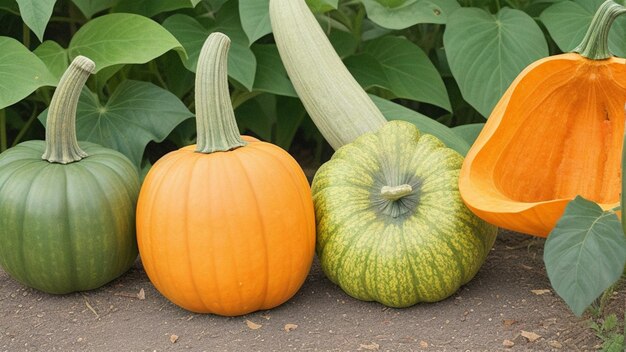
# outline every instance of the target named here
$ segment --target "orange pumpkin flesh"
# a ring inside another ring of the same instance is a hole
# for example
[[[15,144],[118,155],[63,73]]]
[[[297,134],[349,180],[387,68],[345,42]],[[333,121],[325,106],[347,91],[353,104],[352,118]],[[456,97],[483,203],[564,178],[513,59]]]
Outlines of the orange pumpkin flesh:
[[[191,311],[232,316],[275,307],[286,301],[295,294],[306,278],[313,258],[315,243],[315,228],[312,202],[307,179],[296,162],[279,147],[263,142],[254,142],[232,151],[207,154],[193,152],[196,146],[189,146],[168,154],[156,163],[146,177],[138,203],[138,233],[150,235],[137,237],[146,272],[157,289],[175,304]]]
[[[539,60],[525,69],[511,85],[494,109],[485,126],[466,158],[460,176],[460,192],[468,207],[480,217],[493,224],[516,231],[544,237],[552,230],[570,200],[579,195],[599,203],[607,210],[619,204],[621,184],[621,155],[624,126],[624,104],[626,100],[626,60],[615,58],[592,60],[575,53],[568,53]]]

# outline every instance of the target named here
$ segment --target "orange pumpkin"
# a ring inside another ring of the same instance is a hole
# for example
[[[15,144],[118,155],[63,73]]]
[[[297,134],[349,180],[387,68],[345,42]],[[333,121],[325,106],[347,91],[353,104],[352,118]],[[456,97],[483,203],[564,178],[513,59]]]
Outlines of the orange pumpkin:
[[[624,105],[626,101],[626,60],[612,57],[608,51],[608,31],[612,21],[625,8],[608,0],[599,10],[583,42],[574,52],[541,59],[527,67],[510,86],[492,112],[483,130],[467,155],[461,171],[459,186],[462,197],[471,210],[486,221],[501,227],[542,237],[547,236],[563,213],[567,203],[578,195],[599,203],[607,210],[619,204],[621,184],[621,154],[624,130]]]
[[[289,154],[277,146],[248,137],[240,140],[228,94],[226,64],[229,41],[224,34],[214,33],[206,41],[199,60],[196,82],[196,96],[198,131],[198,143],[167,154],[154,165],[147,175],[140,192],[137,213],[137,232],[139,249],[144,267],[151,281],[162,294],[176,304],[191,311],[232,316],[275,307],[283,303],[295,294],[305,280],[311,265],[315,247],[315,221],[309,184],[299,165]]]

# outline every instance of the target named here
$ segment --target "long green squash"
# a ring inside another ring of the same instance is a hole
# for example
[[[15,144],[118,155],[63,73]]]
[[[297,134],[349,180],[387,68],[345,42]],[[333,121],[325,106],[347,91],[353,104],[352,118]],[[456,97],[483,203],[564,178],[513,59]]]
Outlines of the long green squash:
[[[137,257],[134,216],[139,187],[138,171],[122,153],[91,143],[77,142],[75,132],[75,118],[78,99],[85,82],[94,68],[94,62],[80,55],[73,61],[61,80],[53,96],[47,119],[46,141],[30,141],[24,142],[0,154],[0,265],[14,278],[24,284],[46,292],[58,294],[94,289],[107,283],[127,271]]]
[[[317,232],[317,252],[326,275],[350,295],[363,300],[374,300],[393,307],[406,307],[421,301],[439,301],[449,296],[474,277],[485,259],[496,237],[497,229],[473,215],[464,204],[458,191],[458,178],[463,158],[431,135],[421,135],[414,125],[399,121],[387,122],[343,64],[303,0],[270,0],[270,17],[279,52],[297,92],[316,125],[336,151],[332,159],[321,167],[315,176],[312,188],[316,212]]]

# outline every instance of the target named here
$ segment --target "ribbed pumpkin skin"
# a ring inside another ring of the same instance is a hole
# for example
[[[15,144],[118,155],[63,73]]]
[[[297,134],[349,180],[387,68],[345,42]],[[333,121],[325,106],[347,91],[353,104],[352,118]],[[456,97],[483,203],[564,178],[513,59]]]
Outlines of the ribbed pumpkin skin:
[[[423,301],[430,302],[442,300],[457,291],[460,286],[473,278],[483,263],[496,237],[497,229],[474,216],[461,201],[457,184],[462,158],[458,153],[446,147],[432,135],[421,135],[413,124],[400,121],[391,121],[375,133],[367,133],[337,150],[332,159],[321,167],[315,176],[312,188],[318,232],[317,252],[326,275],[350,295],[361,300],[377,301],[391,307],[407,307]],[[409,183],[416,192],[414,198],[405,200],[412,210],[396,218],[381,212],[379,194],[382,186],[396,186]]]
[[[275,307],[285,302],[297,292],[308,274],[314,253],[315,239],[315,220],[309,185],[303,172],[290,155],[278,147],[265,142],[252,142],[245,146],[231,151],[206,154],[194,152],[195,146],[186,147],[168,154],[155,163],[145,180],[140,193],[137,214],[137,229],[140,255],[149,278],[158,290],[174,303],[190,311],[232,316]]]
[[[626,101],[626,60],[617,58],[602,60],[589,60],[573,52],[539,60],[525,69],[510,86],[495,108],[465,160],[459,181],[462,197],[473,212],[490,223],[516,231],[544,237],[553,229],[569,201],[579,195],[599,203],[605,210],[618,206],[621,187],[621,156],[624,128],[624,105]]]
[[[130,268],[137,256],[134,220],[136,203],[140,185],[137,170],[122,154],[92,143],[81,142],[80,147],[90,155],[79,162],[64,165],[41,160],[46,144],[41,141],[27,141],[0,154],[0,264],[9,275],[26,285],[48,293],[61,294],[98,288],[121,275]]]

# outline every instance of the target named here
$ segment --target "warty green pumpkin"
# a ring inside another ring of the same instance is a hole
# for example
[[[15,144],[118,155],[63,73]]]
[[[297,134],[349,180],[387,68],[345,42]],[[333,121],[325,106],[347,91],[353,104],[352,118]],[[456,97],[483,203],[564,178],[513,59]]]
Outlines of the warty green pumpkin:
[[[139,175],[133,164],[122,153],[91,143],[77,142],[75,132],[75,118],[78,99],[85,82],[94,68],[94,62],[85,57],[76,57],[63,76],[53,96],[48,114],[46,140],[24,142],[0,154],[0,265],[13,278],[26,285],[49,293],[58,294],[95,289],[116,278],[129,269],[137,257],[134,216],[139,187]]]
[[[316,250],[325,274],[348,294],[359,299],[379,302],[391,307],[406,307],[424,301],[433,303],[449,296],[474,277],[483,263],[496,238],[497,228],[479,219],[464,204],[458,191],[458,179],[463,157],[432,136],[421,134],[413,124],[400,121],[387,122],[381,113],[346,69],[303,0],[270,0],[270,15],[273,31],[282,60],[303,104],[326,139],[336,150],[331,160],[323,165],[315,175],[312,187],[317,227]]]

